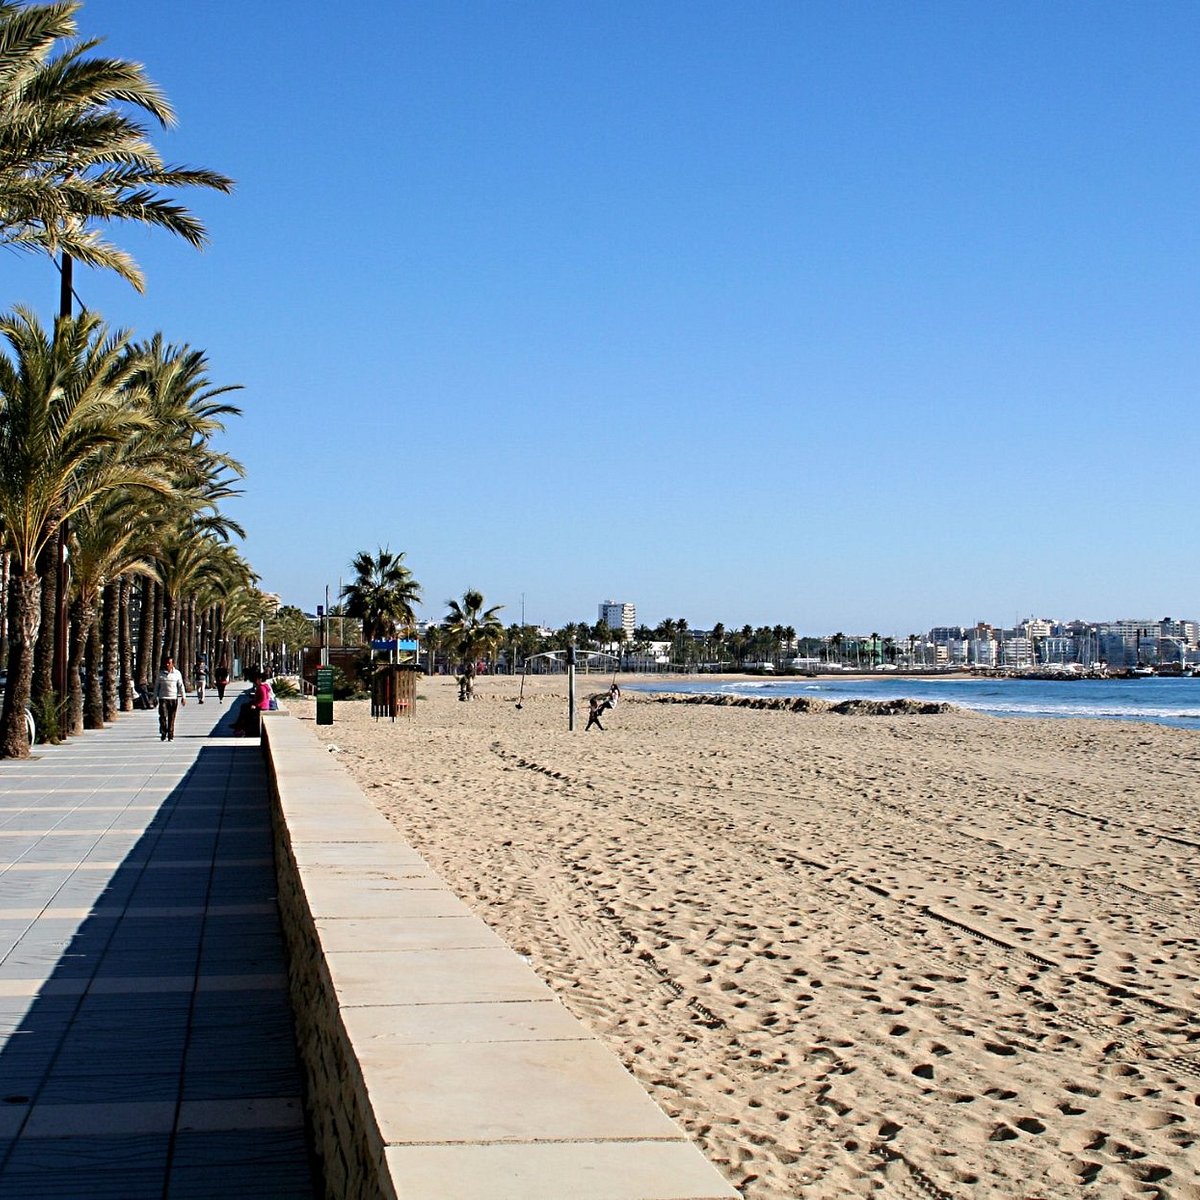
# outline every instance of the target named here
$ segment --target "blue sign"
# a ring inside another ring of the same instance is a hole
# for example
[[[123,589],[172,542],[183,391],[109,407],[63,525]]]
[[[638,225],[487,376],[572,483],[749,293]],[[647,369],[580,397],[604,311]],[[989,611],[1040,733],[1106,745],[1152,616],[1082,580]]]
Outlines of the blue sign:
[[[372,640],[371,645],[372,650],[389,651],[406,651],[415,652],[419,649],[417,639],[388,639]]]

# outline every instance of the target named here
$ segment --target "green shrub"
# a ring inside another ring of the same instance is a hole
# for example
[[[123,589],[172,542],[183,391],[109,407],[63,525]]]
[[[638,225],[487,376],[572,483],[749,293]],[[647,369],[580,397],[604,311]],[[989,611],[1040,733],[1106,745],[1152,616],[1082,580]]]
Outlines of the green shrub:
[[[31,701],[30,708],[36,724],[38,740],[41,743],[57,744],[62,741],[62,718],[65,712],[65,702],[59,704],[51,692]]]

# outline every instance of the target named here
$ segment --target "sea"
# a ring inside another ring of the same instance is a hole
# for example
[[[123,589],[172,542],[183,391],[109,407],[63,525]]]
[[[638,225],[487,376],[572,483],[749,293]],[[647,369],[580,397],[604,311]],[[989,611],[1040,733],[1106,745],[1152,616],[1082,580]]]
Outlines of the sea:
[[[1006,678],[928,677],[879,677],[844,679],[829,676],[723,681],[719,677],[703,676],[685,680],[675,679],[658,686],[648,682],[628,685],[631,690],[683,692],[769,697],[811,696],[835,703],[848,699],[909,699],[950,703],[962,708],[1000,717],[1075,718],[1143,722],[1200,730],[1200,677],[1151,677],[1127,679],[1033,680]]]

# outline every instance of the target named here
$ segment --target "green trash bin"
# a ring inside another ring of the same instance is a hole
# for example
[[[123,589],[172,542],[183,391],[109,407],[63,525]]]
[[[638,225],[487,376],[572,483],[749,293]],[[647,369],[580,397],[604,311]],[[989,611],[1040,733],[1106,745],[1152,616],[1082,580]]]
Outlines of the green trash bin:
[[[321,725],[333,725],[333,669],[329,667],[318,668],[316,675],[316,724]]]

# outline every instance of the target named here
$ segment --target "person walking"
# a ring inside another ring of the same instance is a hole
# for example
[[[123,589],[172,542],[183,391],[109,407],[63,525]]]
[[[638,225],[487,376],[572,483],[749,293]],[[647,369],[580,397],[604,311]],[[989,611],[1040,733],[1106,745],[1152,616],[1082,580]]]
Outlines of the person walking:
[[[168,655],[156,680],[154,695],[158,703],[160,737],[162,741],[173,740],[177,710],[180,704],[186,705],[185,689],[182,674],[175,668],[174,659]]]
[[[227,659],[222,658],[215,671],[214,679],[218,697],[219,703],[223,703],[224,693],[230,677],[230,670]]]
[[[208,671],[207,662],[203,656],[197,659],[194,670],[195,683],[198,703],[203,705]]]
[[[594,696],[590,698],[588,723],[585,727],[585,732],[591,729],[593,725],[601,731],[605,730],[600,721],[600,716],[607,704],[602,705],[598,697]]]

